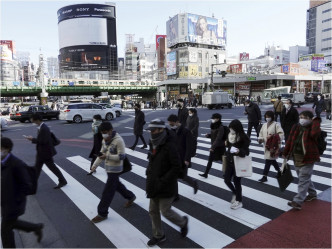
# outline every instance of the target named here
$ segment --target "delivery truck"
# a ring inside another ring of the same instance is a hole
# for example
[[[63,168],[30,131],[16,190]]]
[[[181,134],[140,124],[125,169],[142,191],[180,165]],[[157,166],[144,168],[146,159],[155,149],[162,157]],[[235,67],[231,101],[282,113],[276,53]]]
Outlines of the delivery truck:
[[[305,97],[304,93],[283,93],[285,94],[281,94],[281,101],[285,103],[287,99],[291,99],[293,103],[294,106],[296,106],[296,104],[299,108],[300,106],[305,104]]]
[[[234,105],[234,101],[233,100],[232,95],[227,92],[221,91],[216,91],[214,92],[207,92],[203,94],[202,100],[202,104],[206,106],[207,106],[208,109],[212,109],[214,108],[218,109],[226,107],[230,108]]]

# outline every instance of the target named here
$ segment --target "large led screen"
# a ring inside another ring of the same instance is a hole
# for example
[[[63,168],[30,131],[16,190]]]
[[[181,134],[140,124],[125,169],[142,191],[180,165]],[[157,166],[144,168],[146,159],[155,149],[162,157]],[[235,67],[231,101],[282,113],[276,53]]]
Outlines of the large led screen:
[[[103,18],[94,18],[88,17],[90,18],[78,18],[65,20],[59,23],[59,28],[58,26],[59,34],[59,43],[60,49],[66,47],[84,45],[107,45],[108,40],[107,31],[107,19]]]
[[[175,52],[171,52],[167,54],[167,75],[172,75],[176,74],[176,52],[174,51]]]

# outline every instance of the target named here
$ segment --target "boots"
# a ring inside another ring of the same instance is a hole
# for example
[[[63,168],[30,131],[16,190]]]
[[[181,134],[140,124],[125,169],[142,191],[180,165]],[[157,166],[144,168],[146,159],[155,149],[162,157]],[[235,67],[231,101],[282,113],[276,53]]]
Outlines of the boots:
[[[262,183],[269,181],[267,179],[267,176],[263,176],[260,180],[257,180]]]

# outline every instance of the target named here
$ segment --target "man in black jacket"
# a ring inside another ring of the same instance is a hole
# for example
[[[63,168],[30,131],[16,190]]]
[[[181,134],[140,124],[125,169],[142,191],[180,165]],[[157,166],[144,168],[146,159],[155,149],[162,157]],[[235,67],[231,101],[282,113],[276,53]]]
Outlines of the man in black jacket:
[[[182,170],[179,176],[179,178],[186,182],[191,186],[192,186],[194,190],[194,194],[196,194],[198,190],[198,185],[197,181],[188,176],[188,168],[190,164],[191,160],[194,142],[193,137],[190,131],[181,124],[177,116],[173,114],[171,114],[168,118],[168,122],[172,130],[175,132],[177,140],[176,144],[179,155],[181,160],[182,166]],[[176,194],[175,200],[179,200],[179,196],[178,193]]]
[[[17,219],[18,217],[24,214],[26,205],[26,196],[32,188],[32,183],[27,171],[26,164],[11,153],[13,146],[12,142],[9,138],[3,137],[1,139],[1,214],[2,218],[1,223],[1,235],[2,243],[4,248],[16,248],[13,229],[21,230],[27,232],[35,232],[39,243],[42,238],[43,223],[36,224]]]
[[[212,122],[210,127],[211,129],[211,133],[206,135],[207,138],[211,138],[211,145],[210,152],[207,165],[204,173],[199,175],[206,178],[208,177],[208,174],[212,166],[213,161],[223,160],[222,159],[222,155],[224,155],[225,151],[225,139],[227,139],[227,137],[223,134],[226,132],[222,123],[221,118],[222,120],[222,115],[218,113],[214,113],[211,118]]]
[[[291,99],[287,99],[281,114],[281,125],[285,135],[285,143],[287,140],[289,135],[292,128],[294,124],[298,124],[299,120],[299,115],[298,111],[294,108],[293,103]]]
[[[321,95],[317,95],[317,100],[315,101],[313,107],[312,105],[312,109],[315,109],[316,117],[320,118],[320,115],[322,111],[326,110],[325,102]]]
[[[254,103],[249,100],[246,100],[245,103],[245,110],[244,114],[247,115],[248,115],[248,126],[247,135],[250,139],[252,128],[253,126],[255,130],[257,135],[257,139],[259,136],[259,132],[258,127],[261,121],[261,113],[260,109],[257,104]]]
[[[150,198],[149,213],[152,223],[152,227],[153,237],[148,241],[147,245],[152,246],[156,245],[166,240],[166,237],[162,227],[160,212],[167,219],[181,228],[181,235],[186,238],[188,231],[188,217],[184,216],[183,217],[170,208],[171,206],[177,191],[177,179],[181,169],[181,162],[175,145],[176,139],[165,126],[165,122],[158,119],[155,119],[149,124],[148,129],[151,133],[149,160],[148,166],[146,172],[146,190],[147,198]]]
[[[188,109],[185,107],[183,99],[179,99],[177,100],[178,104],[177,102],[178,112],[178,118],[181,124],[185,127],[186,127],[186,123],[188,115]]]
[[[53,157],[57,153],[54,147],[53,140],[50,129],[42,120],[41,115],[37,114],[33,114],[31,118],[31,122],[35,123],[38,127],[38,135],[36,139],[31,136],[27,136],[26,138],[36,145],[37,153],[35,166],[37,170],[38,178],[41,172],[43,164],[44,164],[57,176],[59,181],[58,185],[53,188],[55,189],[59,189],[67,184],[67,182],[61,172],[54,163]]]
[[[147,145],[144,138],[143,133],[143,127],[145,123],[145,116],[143,112],[141,110],[141,105],[139,104],[135,104],[134,108],[135,110],[135,115],[134,130],[134,134],[136,137],[135,141],[133,146],[129,147],[130,149],[135,150],[136,145],[137,145],[139,137],[141,139],[144,145],[140,148],[143,149],[147,148]]]

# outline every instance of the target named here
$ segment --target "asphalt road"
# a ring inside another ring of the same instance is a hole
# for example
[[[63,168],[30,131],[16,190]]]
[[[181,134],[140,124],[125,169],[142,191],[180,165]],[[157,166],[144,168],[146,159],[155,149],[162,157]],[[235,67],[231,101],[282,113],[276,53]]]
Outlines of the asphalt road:
[[[93,144],[92,140],[91,121],[78,124],[69,124],[63,120],[44,121],[62,142],[56,148],[58,153],[54,158],[66,177],[69,184],[60,190],[53,190],[58,181],[45,165],[40,176],[38,194],[28,197],[27,213],[21,218],[34,222],[45,222],[44,237],[40,245],[33,234],[17,233],[17,246],[30,247],[68,247],[103,248],[107,247],[144,248],[151,235],[151,224],[148,212],[148,200],[145,195],[145,170],[147,163],[147,150],[138,149],[142,145],[140,141],[135,151],[127,149],[127,153],[134,166],[132,172],[124,174],[121,181],[138,196],[134,205],[127,209],[123,207],[125,200],[117,193],[110,207],[109,219],[96,225],[89,221],[97,214],[97,207],[106,178],[105,171],[100,167],[93,176],[87,176],[90,164],[88,157]],[[199,247],[214,248],[221,248],[262,225],[276,218],[291,208],[287,206],[287,201],[291,200],[297,190],[297,180],[295,171],[293,170],[294,181],[284,193],[279,191],[275,171],[272,167],[266,184],[259,183],[264,166],[263,149],[256,141],[256,134],[253,129],[250,148],[253,164],[253,177],[242,179],[243,193],[243,208],[231,211],[229,203],[232,195],[222,179],[221,162],[214,163],[207,179],[197,175],[205,170],[210,142],[202,135],[209,132],[211,114],[217,112],[222,114],[224,124],[228,124],[232,120],[238,118],[247,128],[247,119],[243,114],[244,106],[229,109],[213,110],[198,108],[200,124],[197,155],[188,174],[199,181],[199,192],[194,196],[192,188],[182,182],[179,183],[180,200],[174,204],[174,209],[184,215],[189,216],[189,233],[187,238],[181,238],[177,227],[163,219],[167,240],[159,247],[168,248],[195,248]],[[2,135],[11,138],[14,143],[13,153],[30,165],[34,165],[36,152],[35,146],[25,139],[23,135],[37,136],[36,125],[29,123],[10,122],[8,130],[2,131]],[[313,179],[317,190],[321,192],[331,187],[331,123],[326,121],[324,115],[322,128],[328,132],[328,148],[320,163],[316,164]],[[124,139],[127,147],[131,146],[135,138],[133,134],[134,111],[124,111],[122,116],[111,122],[117,131]],[[147,123],[156,118],[166,120],[171,113],[177,114],[177,109],[159,110],[144,110]],[[265,105],[261,107],[262,114],[273,107]],[[145,139],[149,140],[149,132],[144,132]],[[298,110],[309,109],[310,105],[306,105]]]

